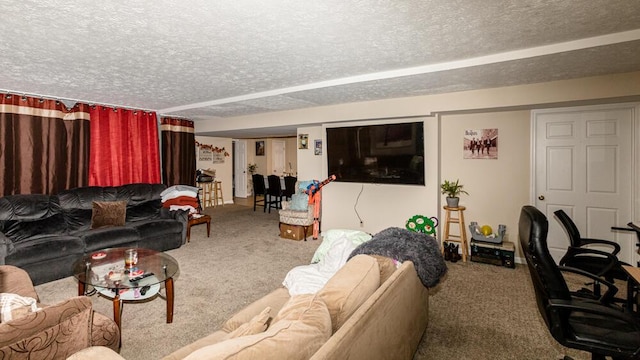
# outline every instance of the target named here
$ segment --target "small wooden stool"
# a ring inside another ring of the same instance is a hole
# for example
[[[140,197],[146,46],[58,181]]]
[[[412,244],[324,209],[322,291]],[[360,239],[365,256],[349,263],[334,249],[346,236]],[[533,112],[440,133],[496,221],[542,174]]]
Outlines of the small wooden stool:
[[[210,181],[206,182],[197,182],[198,187],[200,188],[202,192],[202,196],[201,200],[203,209],[204,208],[214,206],[213,197],[214,194],[213,189],[213,181]]]
[[[224,206],[224,202],[222,190],[221,181],[214,181],[213,184],[213,206],[217,206],[219,201],[221,202],[222,206]]]
[[[462,251],[462,259],[465,263],[469,253],[467,238],[466,235],[466,229],[464,219],[464,210],[467,208],[463,206],[453,207],[444,206],[445,214],[445,224],[443,238],[443,242],[455,242],[459,243]],[[458,234],[450,234],[450,224],[459,224],[459,230]],[[457,212],[457,217],[452,217],[452,212]],[[444,245],[443,250],[444,252]]]
[[[190,237],[191,227],[200,224],[206,223],[207,225],[207,237],[210,237],[211,217],[208,215],[201,215],[203,216],[197,218],[189,217],[186,235],[186,238],[187,242],[190,242]]]

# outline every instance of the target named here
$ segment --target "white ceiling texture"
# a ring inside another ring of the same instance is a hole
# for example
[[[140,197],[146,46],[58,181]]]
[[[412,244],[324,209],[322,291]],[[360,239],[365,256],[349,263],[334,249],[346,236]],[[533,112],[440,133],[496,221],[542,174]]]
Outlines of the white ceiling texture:
[[[197,121],[226,121],[235,116],[351,102],[441,93],[558,80],[640,70],[640,1],[636,0],[298,0],[204,0],[182,1],[175,0],[103,1],[22,0],[0,2],[0,91],[152,110],[160,114],[184,117]]]

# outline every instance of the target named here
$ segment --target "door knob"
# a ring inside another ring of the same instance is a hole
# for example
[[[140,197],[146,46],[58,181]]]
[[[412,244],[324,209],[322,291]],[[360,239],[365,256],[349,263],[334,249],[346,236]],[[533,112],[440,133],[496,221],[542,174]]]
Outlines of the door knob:
[[[546,198],[542,195],[541,195],[537,198],[542,201],[543,200]]]

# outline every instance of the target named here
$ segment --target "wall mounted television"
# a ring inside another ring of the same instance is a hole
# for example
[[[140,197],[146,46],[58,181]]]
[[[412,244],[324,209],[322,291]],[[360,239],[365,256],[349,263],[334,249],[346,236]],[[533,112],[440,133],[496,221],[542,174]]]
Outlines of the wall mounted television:
[[[335,173],[338,182],[421,185],[425,185],[424,150],[424,122],[415,122],[339,127],[326,127],[326,136],[327,166],[329,176]]]

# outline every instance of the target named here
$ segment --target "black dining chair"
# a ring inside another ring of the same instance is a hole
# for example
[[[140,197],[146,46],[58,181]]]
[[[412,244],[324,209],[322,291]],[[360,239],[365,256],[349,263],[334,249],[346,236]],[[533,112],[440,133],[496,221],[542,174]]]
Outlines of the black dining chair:
[[[280,209],[282,208],[282,202],[283,192],[280,177],[275,175],[270,175],[267,177],[268,181],[267,197],[266,204],[270,214],[271,208]]]
[[[283,192],[283,196],[287,199],[289,200],[293,197],[291,196],[296,193],[296,189],[295,186],[297,181],[297,177],[293,176],[285,176],[284,179],[285,184],[285,188]]]
[[[548,224],[547,217],[534,206],[522,206],[518,226],[518,235],[522,251],[526,259],[536,298],[538,309],[552,337],[563,346],[590,352],[593,360],[599,360],[609,356],[615,359],[638,359],[640,355],[640,318],[610,303],[617,289],[614,285],[603,281],[607,287],[607,291],[598,299],[582,298],[571,293],[562,272],[571,272],[597,280],[597,276],[578,269],[558,266],[550,255],[547,242]]]
[[[620,245],[612,241],[601,239],[586,238],[582,237],[577,227],[571,218],[562,210],[558,210],[553,213],[557,218],[565,230],[568,236],[570,245],[565,254],[560,261],[559,265],[578,268],[593,274],[598,275],[613,283],[614,279],[628,281],[628,274],[622,269],[621,265],[626,264],[619,261],[616,256],[620,250]],[[588,248],[589,245],[599,245],[607,250],[600,250]]]
[[[267,211],[266,210],[266,189],[264,181],[264,176],[260,174],[252,174],[253,190],[254,199],[253,210],[256,211],[256,205],[260,202],[263,206],[263,212]]]

